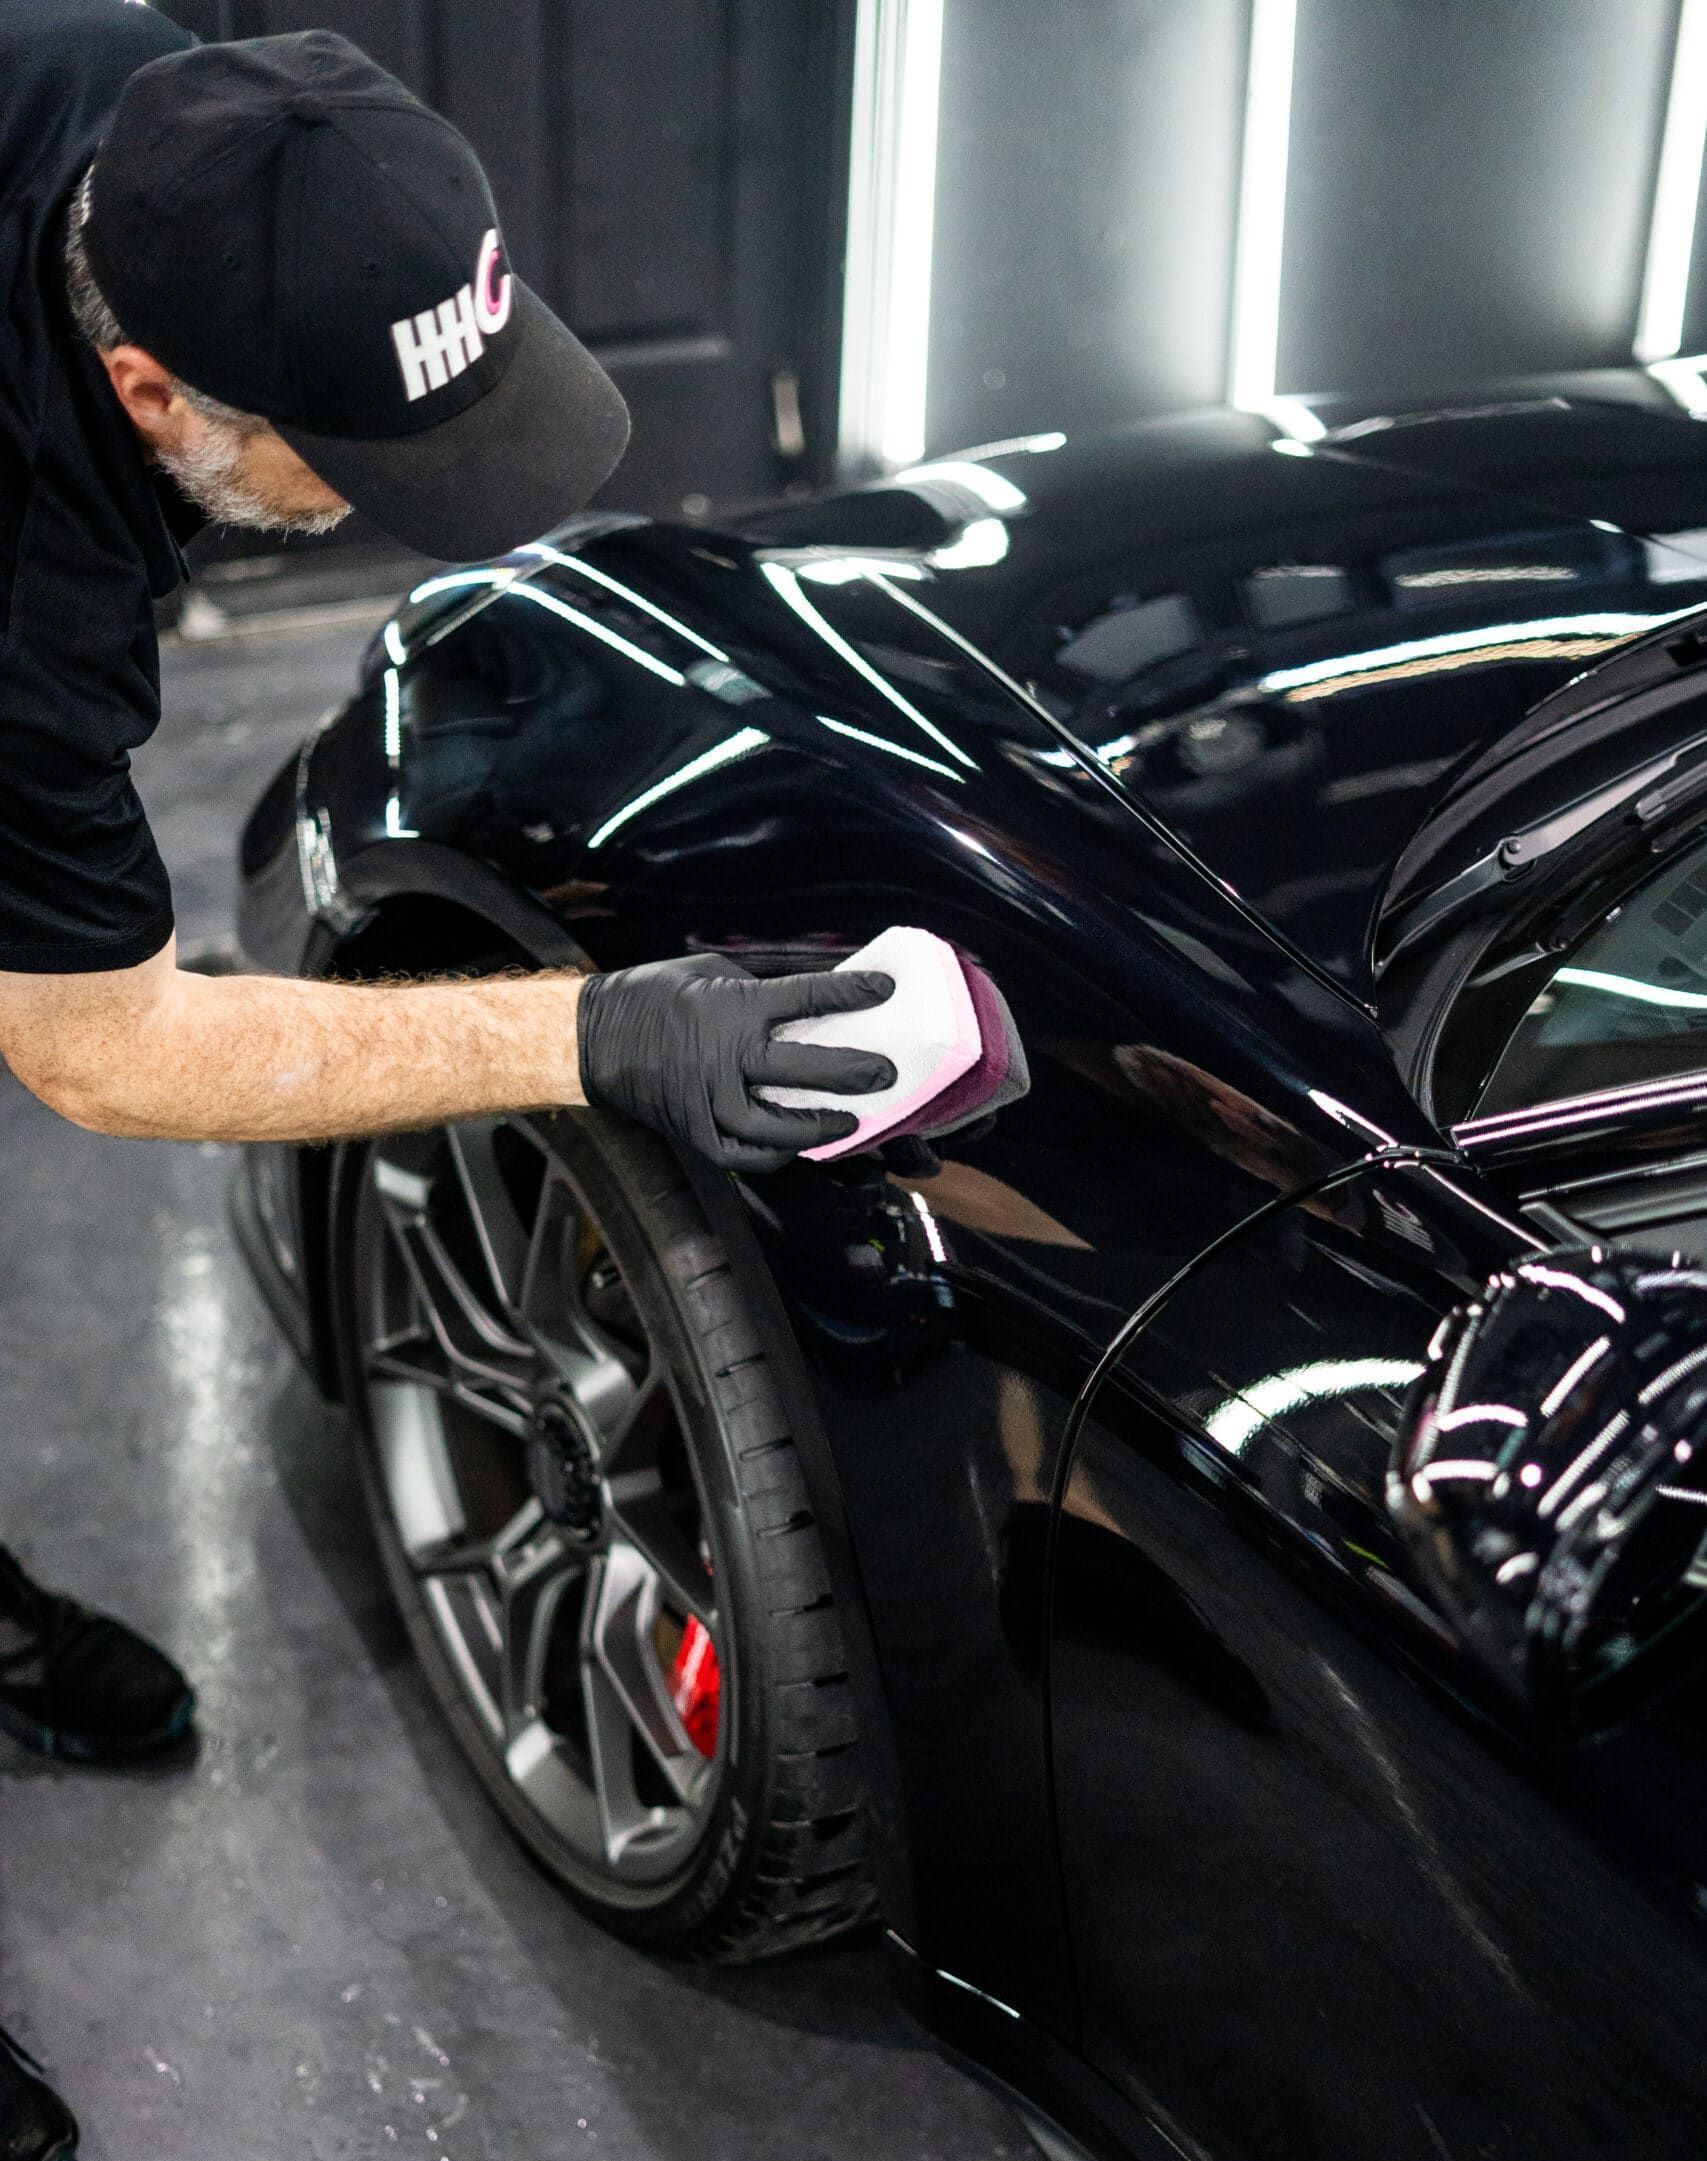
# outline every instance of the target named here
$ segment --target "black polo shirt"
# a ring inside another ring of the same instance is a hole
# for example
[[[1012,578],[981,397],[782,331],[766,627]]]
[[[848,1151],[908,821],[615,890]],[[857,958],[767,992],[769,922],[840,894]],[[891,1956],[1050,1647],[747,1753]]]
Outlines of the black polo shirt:
[[[185,572],[178,546],[198,521],[172,490],[157,483],[97,358],[75,332],[66,300],[62,252],[67,201],[94,155],[126,78],[143,63],[191,43],[186,34],[138,0],[0,0],[0,971],[83,972],[135,966],[162,949],[173,929],[169,883],[130,776],[129,756],[159,722],[158,658],[151,601],[170,592]]]

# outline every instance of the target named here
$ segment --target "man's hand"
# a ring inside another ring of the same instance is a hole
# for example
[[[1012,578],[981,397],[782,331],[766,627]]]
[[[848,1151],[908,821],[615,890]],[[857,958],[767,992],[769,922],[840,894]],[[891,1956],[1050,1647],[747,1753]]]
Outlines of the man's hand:
[[[587,1103],[618,1109],[727,1168],[751,1171],[775,1170],[798,1152],[847,1137],[859,1122],[852,1113],[781,1107],[756,1094],[762,1085],[804,1087],[852,1097],[891,1087],[897,1078],[891,1061],[877,1054],[774,1039],[772,1031],[785,1022],[826,1014],[861,1011],[882,1003],[895,991],[891,977],[875,971],[842,971],[759,979],[720,956],[702,955],[654,963],[587,979],[581,989],[578,1023],[581,1077]]]

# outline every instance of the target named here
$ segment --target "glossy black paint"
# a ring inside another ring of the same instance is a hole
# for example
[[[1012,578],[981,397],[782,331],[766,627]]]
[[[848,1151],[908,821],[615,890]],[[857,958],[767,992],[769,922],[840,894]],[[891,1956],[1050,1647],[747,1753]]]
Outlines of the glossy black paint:
[[[1688,2153],[1707,2100],[1687,2037],[1702,2009],[1689,1804],[1703,1773],[1689,1710],[1652,1706],[1587,1754],[1521,1721],[1400,1528],[1386,1482],[1434,1332],[1496,1272],[1574,1232],[1569,1131],[1453,1137],[1427,1108],[1433,1017],[1460,978],[1453,880],[1504,818],[1594,768],[1610,698],[1674,683],[1687,605],[1707,599],[1707,561],[1508,494],[1551,495],[1526,416],[1453,423],[1446,478],[1336,441],[1312,451],[1243,416],[1213,415],[957,462],[717,535],[595,520],[497,565],[427,581],[375,645],[361,692],[266,797],[246,838],[243,940],[258,964],[310,973],[586,957],[603,968],[699,946],[767,971],[827,964],[894,920],[954,936],[1001,980],[1032,1055],[1033,1094],[922,1179],[862,1159],[707,1187],[795,1381],[840,1592],[857,1612],[889,1920],[930,2014],[1102,2154],[1177,2149],[1219,2155]],[[256,1161],[250,1233],[322,1341],[337,1180],[317,1154]],[[1576,484],[1607,416],[1583,409],[1558,421],[1555,464]],[[1668,479],[1665,532],[1707,525],[1707,470],[1686,508]],[[1646,476],[1608,457],[1605,478],[1634,503]],[[1476,934],[1497,932],[1510,897],[1496,881]],[[1608,1113],[1596,1169],[1629,1129]]]

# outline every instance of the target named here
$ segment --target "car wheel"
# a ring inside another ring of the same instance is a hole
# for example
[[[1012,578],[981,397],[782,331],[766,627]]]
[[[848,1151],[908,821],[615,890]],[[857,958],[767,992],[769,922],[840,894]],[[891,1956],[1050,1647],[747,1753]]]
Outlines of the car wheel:
[[[722,1959],[762,1957],[834,1933],[875,1913],[843,1639],[798,1459],[764,1348],[745,1314],[728,1261],[678,1166],[657,1140],[617,1118],[584,1113],[493,1118],[384,1140],[352,1155],[337,1265],[345,1383],[379,1545],[416,1649],[460,1742],[506,1817],[550,1870],[611,1929],[651,1946]]]

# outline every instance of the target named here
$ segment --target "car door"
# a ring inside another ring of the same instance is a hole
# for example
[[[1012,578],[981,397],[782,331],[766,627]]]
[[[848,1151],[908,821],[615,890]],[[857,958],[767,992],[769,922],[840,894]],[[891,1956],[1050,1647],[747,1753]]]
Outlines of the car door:
[[[1572,1735],[1492,1690],[1457,1616],[1437,1597],[1399,1516],[1397,1476],[1422,1379],[1450,1321],[1499,1277],[1594,1287],[1589,1251],[1707,1259],[1707,979],[1707,844],[1686,824],[1607,900],[1604,832],[1553,896],[1570,936],[1538,951],[1514,1005],[1465,994],[1446,1016],[1439,1055],[1489,1074],[1445,1158],[1391,1152],[1246,1226],[1143,1317],[1079,1426],[1066,1472],[1053,1598],[1050,1692],[1059,1834],[1088,2054],[1192,2151],[1254,2156],[1694,2154],[1707,2138],[1707,2078],[1688,2036],[1707,2007],[1706,1695],[1699,1657],[1636,1679],[1609,1730]],[[1707,1527],[1701,1498],[1681,1484],[1663,1505]]]

